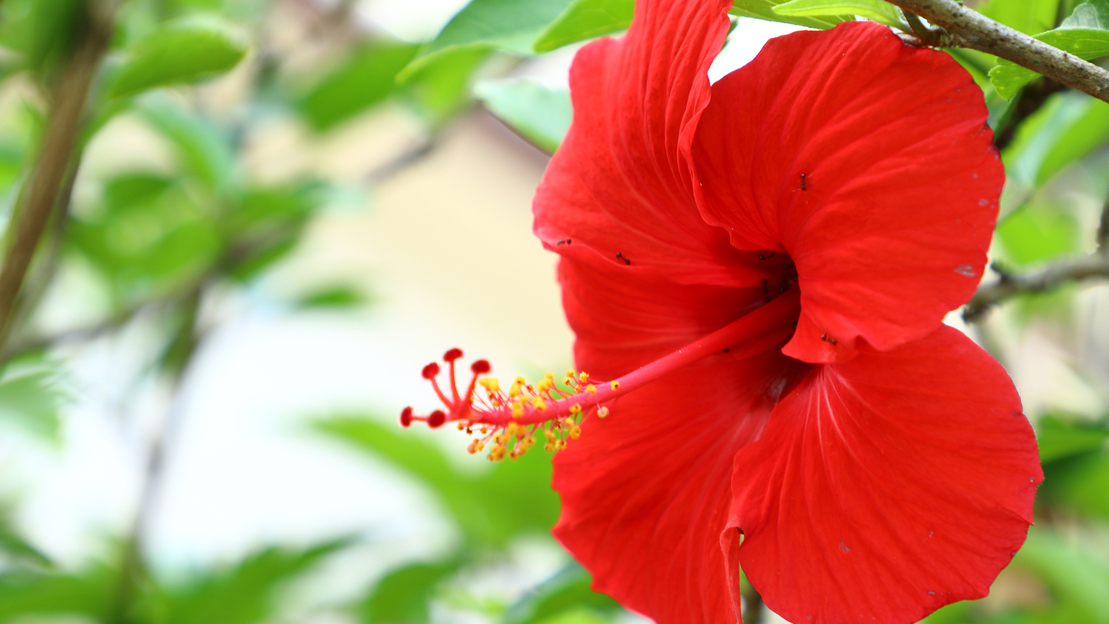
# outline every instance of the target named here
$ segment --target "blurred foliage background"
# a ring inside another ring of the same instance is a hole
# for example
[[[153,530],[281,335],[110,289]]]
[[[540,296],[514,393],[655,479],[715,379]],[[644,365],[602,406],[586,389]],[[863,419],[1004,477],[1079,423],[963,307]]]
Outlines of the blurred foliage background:
[[[631,0],[464,0],[417,4],[401,0],[3,0],[0,4],[0,205],[11,249],[17,224],[44,199],[33,190],[36,177],[54,173],[44,232],[13,309],[0,359],[0,622],[219,623],[289,622],[422,624],[426,622],[585,623],[636,621],[612,600],[589,590],[589,575],[559,550],[547,533],[559,514],[547,457],[537,452],[493,467],[464,455],[464,438],[398,429],[395,416],[403,405],[432,397],[417,377],[421,365],[463,339],[522,373],[567,367],[570,337],[561,317],[551,259],[530,236],[529,194],[572,118],[564,73],[576,45],[628,27]],[[1109,303],[1105,287],[1075,282],[1042,293],[1017,295],[968,324],[950,317],[1010,369],[1037,430],[1046,474],[1029,540],[985,600],[951,605],[928,622],[1109,623]],[[1009,178],[994,246],[995,280],[1105,255],[1109,106],[975,51],[955,50],[985,93]],[[908,29],[900,12],[879,0],[735,0],[735,27],[714,76],[749,57],[768,34],[795,27],[826,28],[854,16]],[[975,8],[1014,28],[1093,60],[1109,54],[1109,1],[991,0]],[[59,159],[52,135],[68,139]]]

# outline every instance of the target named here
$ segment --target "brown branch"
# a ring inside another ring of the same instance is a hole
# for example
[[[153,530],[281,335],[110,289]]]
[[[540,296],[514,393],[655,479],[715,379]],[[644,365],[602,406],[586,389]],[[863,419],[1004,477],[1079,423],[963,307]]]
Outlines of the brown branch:
[[[1085,257],[1053,263],[1040,270],[1021,275],[1009,273],[994,267],[1000,273],[1000,279],[995,283],[981,287],[964,309],[963,318],[968,322],[977,321],[992,307],[1014,296],[1021,294],[1046,292],[1068,283],[1094,278],[1109,277],[1109,256],[1096,252]]]
[[[53,92],[53,107],[49,115],[37,162],[29,178],[25,195],[8,233],[8,244],[0,274],[0,348],[4,344],[13,324],[16,301],[35,253],[54,208],[61,203],[59,199],[66,186],[64,182],[72,162],[91,85],[100,62],[109,45],[111,34],[111,9],[105,10],[94,0],[90,0],[85,29],[71,56],[65,61]]]
[[[992,54],[1043,75],[1062,84],[1109,103],[1109,72],[1093,64],[990,19],[975,11],[953,0],[887,0],[906,11],[914,13],[945,30],[917,33],[927,44],[942,47],[964,47]]]

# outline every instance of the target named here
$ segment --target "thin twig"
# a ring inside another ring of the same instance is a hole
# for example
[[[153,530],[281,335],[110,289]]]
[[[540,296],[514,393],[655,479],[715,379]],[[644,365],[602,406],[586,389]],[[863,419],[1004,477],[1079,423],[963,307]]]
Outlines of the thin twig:
[[[929,31],[926,36],[918,33],[928,44],[940,47],[964,47],[992,54],[1043,75],[1062,84],[1109,103],[1109,72],[1091,63],[997,22],[953,0],[888,0],[893,4],[924,18],[945,31]]]
[[[1109,277],[1109,257],[1098,252],[1081,258],[1057,262],[1049,265],[1040,270],[1024,274],[1013,274],[1000,270],[1000,278],[997,282],[980,288],[963,310],[963,318],[968,322],[975,322],[990,308],[1016,295],[1049,291],[1065,284],[1092,278],[1099,278]]]
[[[14,220],[0,275],[0,348],[12,327],[16,301],[27,272],[54,208],[59,204],[59,195],[63,190],[65,177],[71,165],[90,88],[98,66],[110,42],[112,13],[90,0],[85,30],[72,55],[66,60],[53,93],[53,107],[50,113],[38,159],[29,179],[25,199]]]

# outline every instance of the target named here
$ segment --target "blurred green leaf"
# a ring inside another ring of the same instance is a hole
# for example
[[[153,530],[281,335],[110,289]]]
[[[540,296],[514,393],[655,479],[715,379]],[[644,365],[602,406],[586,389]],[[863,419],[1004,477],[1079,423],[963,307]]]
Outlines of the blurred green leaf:
[[[1017,265],[1026,265],[1048,260],[1061,255],[1075,251],[1078,247],[1080,230],[1078,223],[1072,215],[1038,204],[1030,204],[1023,209],[1013,213],[1002,221],[997,227],[996,235],[1004,247],[1006,258]]]
[[[458,559],[434,564],[419,563],[400,568],[389,573],[376,586],[364,602],[358,607],[359,621],[368,624],[426,624],[429,620],[429,604],[434,588],[445,579],[456,574],[461,566],[462,561]]]
[[[589,573],[576,563],[572,563],[560,572],[525,595],[515,604],[511,606],[505,616],[503,624],[537,624],[568,613],[587,614],[593,618],[623,612],[622,608],[616,601],[604,594],[594,592],[591,588],[592,579]],[[608,617],[601,620],[608,621]]]
[[[28,431],[54,442],[58,442],[59,420],[59,410],[64,397],[56,386],[57,370],[46,363],[16,363],[8,364],[0,378],[0,418],[16,423]]]
[[[229,213],[226,226],[232,239],[230,252],[227,261],[229,273],[237,279],[244,281],[252,279],[295,248],[310,218],[323,203],[323,185],[313,182],[274,187],[248,189]]]
[[[336,69],[311,89],[298,103],[298,109],[307,121],[318,131],[327,130],[382,101],[398,90],[396,79],[398,72],[412,60],[418,49],[417,45],[379,41],[373,41],[358,48]]]
[[[792,0],[772,7],[773,11],[780,15],[792,17],[862,16],[892,27],[904,28],[904,23],[896,7],[883,0]]]
[[[231,568],[195,578],[189,582],[153,590],[140,607],[148,619],[164,624],[253,624],[269,620],[272,616],[283,585],[309,571],[324,559],[349,545],[350,539],[341,539],[305,549],[294,550],[282,547],[269,548],[251,555]]]
[[[824,30],[831,28],[840,22],[854,20],[849,16],[796,16],[779,14],[774,11],[774,7],[783,3],[777,0],[733,0],[733,6],[729,13],[734,15],[759,19],[786,23]]]
[[[1075,8],[1074,12],[1058,28],[1034,35],[1036,39],[1087,60],[1109,55],[1109,0],[1089,0]],[[998,59],[998,64],[990,71],[989,76],[996,90],[1002,97],[1011,98],[1026,84],[1040,75],[1004,59]]]
[[[418,109],[428,118],[432,125],[440,124],[462,109],[471,102],[470,87],[474,75],[489,57],[492,52],[479,47],[470,50],[458,52],[416,70],[406,81],[407,93]]]
[[[364,303],[365,297],[357,290],[349,286],[337,286],[313,292],[299,299],[297,307],[306,308],[348,308]]]
[[[109,279],[115,301],[121,305],[154,292],[167,292],[196,277],[211,267],[221,249],[221,237],[211,211],[196,204],[193,199],[180,185],[149,174],[126,174],[109,181],[99,209],[73,218],[66,229],[67,241]]]
[[[552,89],[533,81],[525,80],[486,80],[475,85],[475,94],[495,116],[526,139],[547,153],[553,153],[561,142],[570,125],[572,114],[572,107],[568,90],[562,89]]]
[[[42,573],[17,570],[0,573],[0,622],[9,622],[29,616],[85,616],[101,622],[107,614],[117,578],[114,570],[101,566],[93,566],[78,574],[64,574]]]
[[[175,102],[157,94],[149,94],[136,105],[136,111],[177,148],[187,172],[195,177],[213,191],[225,192],[234,180],[236,169],[236,161],[230,137],[210,120],[185,109]]]
[[[79,38],[78,32],[85,17],[83,0],[8,0],[0,4],[0,45],[21,54],[17,67],[25,67],[34,71],[41,71],[58,62],[70,52],[73,45]]]
[[[405,82],[420,68],[449,55],[475,49],[502,49],[522,55],[533,54],[532,42],[569,6],[571,0],[471,0],[471,2],[452,18],[434,40],[425,46],[420,53],[397,77],[401,82]]]
[[[1096,558],[1092,553],[1064,542],[1059,535],[1049,529],[1033,526],[1029,531],[1027,540],[1014,559],[1014,564],[1031,571],[1044,581],[1061,604],[1081,614],[1080,618],[1072,620],[1096,624],[1109,624],[1109,592],[1105,591],[1109,584],[1109,564],[1104,560]]]
[[[1091,517],[1109,520],[1109,496],[1105,496],[1109,489],[1109,453],[1101,451],[1074,455],[1057,461],[1045,467],[1045,480],[1044,499]]]
[[[25,539],[12,527],[7,513],[0,513],[0,551],[8,562],[29,563],[42,568],[53,568],[53,562],[45,555]]]
[[[1041,462],[1045,464],[1060,459],[1101,449],[1109,436],[1109,429],[1104,422],[1092,423],[1085,421],[1069,420],[1054,416],[1040,418],[1036,430]]]
[[[523,531],[547,532],[557,519],[559,506],[557,497],[550,487],[551,466],[549,456],[536,448],[514,462],[507,461],[493,465],[488,472],[476,475],[464,473],[453,468],[439,447],[410,430],[401,429],[399,425],[385,425],[367,418],[338,417],[317,422],[318,429],[367,451],[418,478],[435,492],[471,542],[502,546]],[[443,435],[461,435],[454,431],[443,431]],[[465,438],[458,437],[459,446],[465,446]],[[477,456],[473,460],[488,463],[483,457]]]
[[[114,75],[107,89],[108,97],[121,97],[135,94],[152,88],[192,82],[211,75],[228,71],[241,61],[249,47],[245,36],[232,25],[212,16],[195,16],[166,24],[137,43],[129,53],[129,57]]]
[[[1056,23],[1056,17],[1060,0],[992,0],[975,8],[984,15],[1028,35],[1034,35],[1053,28]]]
[[[573,0],[563,13],[543,30],[533,43],[533,49],[537,52],[547,52],[572,43],[609,34],[627,29],[632,20],[634,11],[634,0]]]
[[[1109,104],[1075,92],[1053,95],[1045,105],[1022,124],[1013,143],[1002,154],[1010,181],[1031,188],[1040,186],[1071,164],[1095,151],[1109,139]]]

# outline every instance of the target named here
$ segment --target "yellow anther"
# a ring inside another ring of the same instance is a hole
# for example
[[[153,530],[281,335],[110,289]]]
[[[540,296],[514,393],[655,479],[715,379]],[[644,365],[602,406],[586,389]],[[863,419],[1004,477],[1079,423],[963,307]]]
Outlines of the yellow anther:
[[[550,390],[554,385],[553,380],[542,379],[544,380],[539,381],[536,387],[538,393],[543,394]]]
[[[465,429],[467,427],[461,422],[460,421],[457,425],[457,429],[461,431]]]
[[[566,386],[571,386],[574,380],[572,376],[567,376],[562,380],[562,384]]]
[[[588,381],[589,377],[588,373],[582,372],[578,377],[578,378],[581,383],[585,383]]]
[[[585,391],[589,394],[596,394],[597,390],[595,385],[589,384],[590,385],[586,386]]]
[[[581,431],[580,427],[575,425],[570,428],[569,435],[572,439],[577,439],[581,436]]]
[[[504,446],[499,445],[491,449],[489,456],[490,461],[494,461],[494,462],[503,460],[506,454],[506,450]]]
[[[467,450],[470,454],[476,454],[478,451],[478,441],[474,440],[468,445]]]
[[[514,422],[510,422],[507,428],[507,437],[513,437],[522,438],[526,434],[526,430],[521,426]]]
[[[518,376],[515,381],[514,383],[524,386],[527,385],[526,379],[522,376]]]
[[[507,441],[507,438],[501,435],[501,434],[497,434],[493,436],[493,442],[498,445],[502,444]]]
[[[564,450],[567,446],[567,442],[563,439],[564,440],[559,440],[556,444],[556,450]]]
[[[520,418],[523,414],[523,405],[520,399],[517,399],[512,405],[512,414],[513,418]]]
[[[499,385],[499,381],[495,378],[481,378],[478,383],[484,388],[487,392],[492,394],[500,391]]]
[[[531,403],[534,408],[544,412],[547,408],[547,404],[542,397],[537,396],[533,397]]]
[[[551,443],[547,443],[544,447],[544,450],[549,453],[554,451],[555,450],[554,446],[555,446],[553,442],[549,442]]]
[[[510,398],[518,398],[521,394],[521,384],[517,382],[513,384],[510,388],[509,393]]]
[[[556,438],[555,434],[549,430],[545,430],[543,431],[545,435],[545,436],[548,441],[554,441]]]
[[[575,377],[577,373],[572,369],[567,369],[566,376],[571,378]]]
[[[551,383],[552,384],[554,383],[555,379],[554,374],[550,372],[546,372],[548,373],[545,373],[545,379]]]
[[[582,409],[580,404],[576,404],[571,406],[569,411],[573,415],[577,415],[581,413]]]
[[[618,390],[620,386],[619,382],[615,380],[611,382],[610,386],[613,391]]]
[[[529,435],[523,439],[523,443],[529,448],[533,446],[536,442],[535,438]]]
[[[609,414],[609,409],[606,407],[600,407],[597,412],[598,417],[602,419],[606,418]]]

